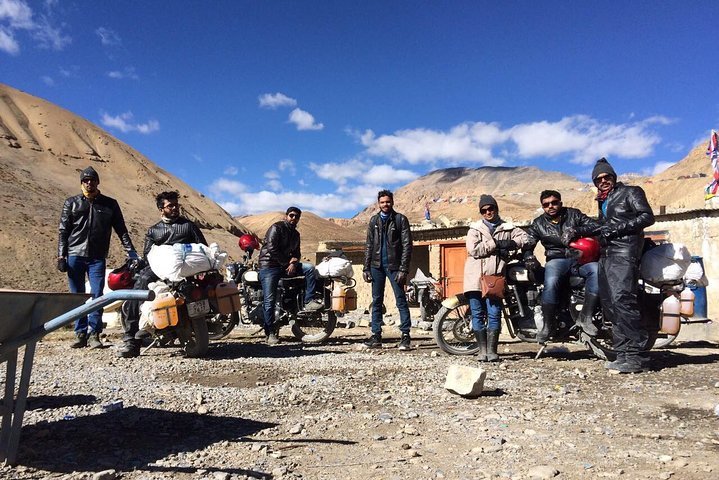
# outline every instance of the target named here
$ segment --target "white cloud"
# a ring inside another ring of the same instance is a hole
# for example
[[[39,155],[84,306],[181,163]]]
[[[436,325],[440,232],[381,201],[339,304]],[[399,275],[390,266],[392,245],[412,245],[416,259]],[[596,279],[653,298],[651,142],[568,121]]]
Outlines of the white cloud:
[[[204,159],[198,154],[191,154],[192,157],[196,162],[200,163],[204,163]]]
[[[357,137],[365,147],[368,155],[388,158],[396,162],[405,162],[410,164],[435,163],[455,164],[473,162],[485,165],[499,165],[505,162],[504,157],[514,153],[522,159],[566,156],[572,163],[589,164],[602,156],[609,156],[625,158],[643,158],[652,154],[654,147],[662,140],[651,127],[655,125],[669,125],[673,120],[660,116],[649,117],[645,120],[621,124],[604,123],[585,115],[575,115],[555,122],[543,121],[516,125],[502,130],[498,124],[480,122],[459,124],[448,131],[441,131],[425,129],[401,130],[392,134],[377,136],[370,129]]]
[[[273,170],[271,170],[264,173],[264,177],[270,179],[279,179],[280,177],[279,173]]]
[[[236,167],[232,166],[228,166],[224,171],[223,173],[226,175],[234,176],[238,174],[239,173],[239,169]]]
[[[209,188],[212,193],[227,194],[234,196],[236,196],[247,192],[247,186],[242,183],[238,181],[223,178],[219,178],[212,183]]]
[[[296,173],[296,169],[294,161],[290,159],[284,159],[279,162],[278,167],[279,170],[284,172],[285,171],[291,174],[291,175],[295,175]]]
[[[646,176],[652,176],[657,175],[663,172],[672,166],[676,164],[676,162],[660,161],[653,166],[643,171],[642,170],[642,174]]]
[[[46,76],[42,76],[41,79],[47,86],[55,86],[55,82],[52,77],[45,75]]]
[[[259,106],[263,108],[275,109],[279,107],[293,107],[297,105],[297,101],[296,100],[281,93],[277,92],[278,93],[272,94],[266,93],[258,97],[259,102]]]
[[[12,55],[17,55],[20,51],[20,47],[18,43],[15,39],[13,34],[11,30],[3,28],[4,27],[0,26],[0,51],[4,51]]]
[[[150,120],[145,123],[132,123],[134,115],[130,112],[126,112],[116,116],[112,116],[106,113],[102,113],[101,123],[107,127],[117,129],[124,133],[133,132],[137,132],[143,134],[148,134],[159,130],[160,126],[158,120]]]
[[[100,38],[102,45],[107,46],[118,46],[122,44],[121,38],[114,30],[104,27],[100,27],[95,30],[95,32]]]
[[[278,192],[282,190],[283,186],[279,179],[272,179],[266,182],[267,189],[268,188],[273,191]]]
[[[138,80],[139,78],[136,72],[134,67],[130,66],[125,68],[122,70],[118,70],[107,72],[107,77],[115,79],[127,79]]]
[[[61,50],[72,41],[71,37],[64,34],[60,28],[53,25],[51,10],[55,3],[50,1],[45,4],[46,14],[39,15],[38,19],[36,20],[32,9],[25,0],[0,0],[0,50],[13,55],[20,54],[20,45],[15,34],[20,31],[27,31],[40,47],[56,50]]]
[[[380,185],[387,185],[401,183],[406,183],[418,177],[419,175],[409,170],[396,169],[389,165],[375,165],[362,174],[362,178],[365,182]]]
[[[348,161],[340,163],[324,163],[322,164],[310,163],[309,168],[320,178],[332,181],[341,185],[345,183],[350,179],[357,178],[360,172],[368,170],[371,165],[368,161],[353,159]]]
[[[325,126],[321,123],[316,123],[313,115],[299,108],[295,108],[289,115],[288,121],[296,125],[297,129],[301,131],[306,130],[322,130]]]

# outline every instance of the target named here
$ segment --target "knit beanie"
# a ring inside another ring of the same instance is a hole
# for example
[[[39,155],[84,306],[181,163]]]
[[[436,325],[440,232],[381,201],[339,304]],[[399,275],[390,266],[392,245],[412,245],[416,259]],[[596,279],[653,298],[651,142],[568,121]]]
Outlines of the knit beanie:
[[[288,215],[292,212],[294,212],[299,215],[303,214],[302,213],[302,212],[298,207],[294,206],[290,206],[286,211],[286,215]]]
[[[616,179],[617,177],[616,173],[612,167],[606,159],[607,158],[601,157],[597,162],[592,171],[591,177],[593,181],[599,176],[603,174],[608,174],[612,176]]]
[[[99,184],[99,175],[97,172],[93,167],[90,166],[85,169],[81,171],[80,178],[80,180],[81,184],[83,180],[87,178],[90,178],[95,179]]]
[[[498,206],[496,201],[493,196],[486,194],[482,194],[479,201],[479,205],[478,205],[480,209],[485,206],[490,205],[494,206],[496,210],[497,208],[498,210]]]

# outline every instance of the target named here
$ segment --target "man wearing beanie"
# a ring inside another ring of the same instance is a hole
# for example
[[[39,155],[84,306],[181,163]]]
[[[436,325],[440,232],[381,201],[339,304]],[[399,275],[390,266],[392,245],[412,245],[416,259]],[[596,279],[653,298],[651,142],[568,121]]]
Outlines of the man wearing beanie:
[[[304,311],[310,312],[319,310],[324,307],[323,303],[314,299],[316,284],[316,273],[313,264],[300,261],[300,233],[296,230],[302,213],[298,207],[292,206],[286,210],[285,219],[271,225],[266,234],[259,256],[259,277],[263,292],[263,302],[264,326],[267,345],[273,345],[279,343],[279,328],[275,323],[275,309],[276,293],[279,282],[282,277],[305,276],[305,284]]]
[[[81,194],[66,199],[62,211],[59,226],[57,269],[67,273],[70,291],[74,293],[85,293],[85,278],[88,278],[93,298],[101,296],[104,290],[106,261],[112,230],[118,235],[125,250],[130,257],[138,257],[128,233],[123,216],[117,201],[100,193],[98,187],[100,180],[97,171],[92,167],[88,167],[80,172]],[[76,340],[71,344],[71,348],[80,348],[88,346],[95,348],[103,347],[99,336],[102,331],[102,309],[76,320],[75,325]]]
[[[592,180],[598,190],[597,200],[599,209],[599,219],[601,226],[598,231],[602,248],[601,253],[599,273],[599,285],[601,302],[604,315],[612,323],[613,337],[613,347],[617,352],[617,359],[607,364],[607,368],[622,373],[636,373],[648,370],[649,357],[646,353],[649,334],[642,320],[638,301],[639,285],[639,267],[644,241],[643,230],[654,223],[653,213],[642,187],[625,185],[617,180],[616,172],[604,157],[597,161],[592,173]]]

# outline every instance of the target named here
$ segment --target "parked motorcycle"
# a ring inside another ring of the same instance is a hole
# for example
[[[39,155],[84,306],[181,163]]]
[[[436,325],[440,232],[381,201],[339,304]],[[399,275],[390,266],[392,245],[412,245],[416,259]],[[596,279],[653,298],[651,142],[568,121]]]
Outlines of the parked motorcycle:
[[[155,283],[156,299],[151,302],[145,302],[141,307],[140,329],[138,337],[151,339],[150,343],[143,352],[154,346],[170,346],[178,344],[186,356],[192,358],[202,357],[207,353],[209,344],[208,327],[208,319],[213,318],[221,309],[222,305],[218,304],[217,287],[223,284],[224,278],[216,269],[186,277],[177,282],[164,281]],[[126,302],[122,307],[123,311],[127,306]],[[139,272],[140,268],[132,268]],[[128,288],[132,288],[133,281]],[[121,320],[127,316],[122,315]]]
[[[304,302],[305,290],[304,276],[281,278],[276,295],[275,321],[278,326],[289,326],[296,339],[305,343],[320,343],[326,341],[331,335],[337,325],[337,314],[357,307],[344,304],[342,291],[355,286],[355,280],[343,277],[337,278],[317,278],[317,294],[321,296],[324,307],[316,312],[306,312],[302,310]],[[253,251],[259,247],[258,241],[244,240],[247,235],[240,238],[240,247],[245,253],[242,261],[226,265],[227,279],[236,282],[240,294],[241,302],[240,310],[230,315],[217,315],[209,321],[210,339],[215,340],[225,337],[238,325],[256,325],[259,332],[264,325],[262,284],[259,279],[258,265],[251,259]]]
[[[502,301],[502,313],[509,336],[525,342],[536,343],[536,335],[543,323],[541,303],[543,268],[533,272],[528,269],[517,253],[509,259],[506,269],[504,297]],[[559,306],[554,331],[551,336],[551,341],[560,343],[573,342],[583,344],[598,358],[611,361],[617,357],[612,347],[612,324],[604,319],[600,306],[595,309],[592,322],[598,329],[597,335],[589,335],[578,327],[575,323],[582,309],[584,298],[584,279],[576,275],[570,275],[561,291],[565,292]],[[453,355],[474,355],[479,349],[472,330],[471,317],[468,301],[462,293],[443,301],[433,323],[433,333],[435,341],[442,350]],[[660,330],[663,300],[681,290],[681,285],[673,284],[654,286],[641,282],[640,305],[645,324],[651,335],[645,348],[651,350],[658,338],[666,345],[665,340],[676,338]]]
[[[427,276],[418,268],[414,278],[410,280],[406,293],[409,306],[415,307],[418,306],[420,310],[420,317],[415,327],[425,330],[431,330],[434,319],[440,308],[442,299],[440,291],[439,282],[433,278]]]

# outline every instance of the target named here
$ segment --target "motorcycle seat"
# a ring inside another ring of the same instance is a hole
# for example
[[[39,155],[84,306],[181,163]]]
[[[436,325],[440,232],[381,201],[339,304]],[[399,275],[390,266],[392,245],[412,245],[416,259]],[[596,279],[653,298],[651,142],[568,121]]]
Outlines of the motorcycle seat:
[[[280,279],[278,286],[282,288],[292,288],[303,287],[305,284],[305,276],[296,276],[294,277],[284,277]]]

